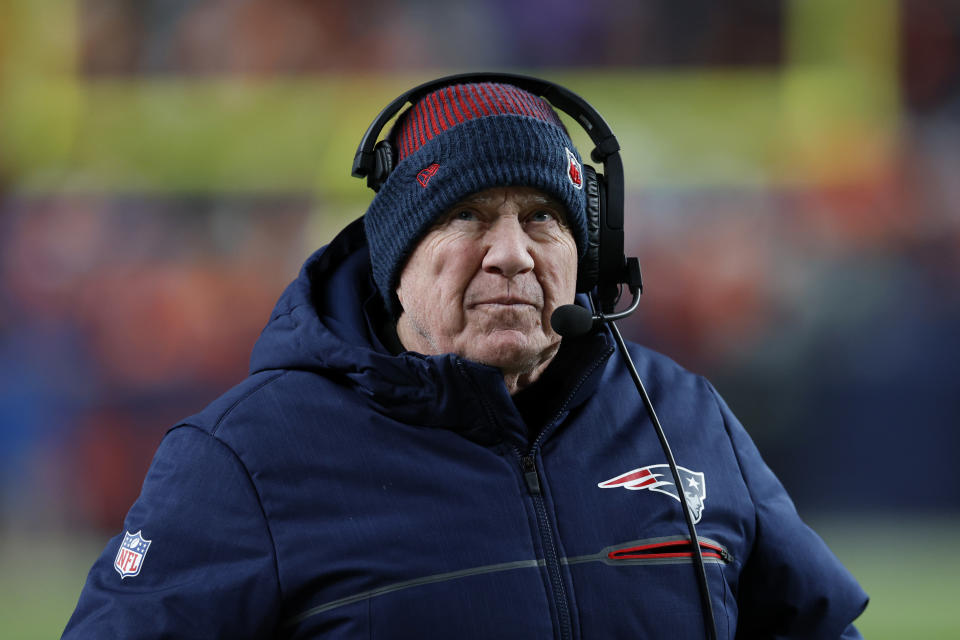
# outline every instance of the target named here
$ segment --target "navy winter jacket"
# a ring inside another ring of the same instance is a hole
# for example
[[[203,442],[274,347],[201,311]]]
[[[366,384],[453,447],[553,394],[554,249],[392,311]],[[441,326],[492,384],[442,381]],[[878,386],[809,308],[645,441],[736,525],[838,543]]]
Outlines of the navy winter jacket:
[[[356,222],[311,258],[280,300],[253,352],[250,378],[166,434],[120,535],[111,540],[90,573],[64,638],[491,638],[684,639],[705,637],[696,577],[677,490],[650,420],[608,334],[568,340],[531,395],[510,398],[498,370],[450,356],[391,355],[372,328],[372,289],[362,226]],[[859,638],[851,623],[866,606],[867,596],[815,533],[800,520],[791,501],[737,420],[708,382],[642,347],[631,344],[631,353],[667,432],[697,524],[720,638]]]

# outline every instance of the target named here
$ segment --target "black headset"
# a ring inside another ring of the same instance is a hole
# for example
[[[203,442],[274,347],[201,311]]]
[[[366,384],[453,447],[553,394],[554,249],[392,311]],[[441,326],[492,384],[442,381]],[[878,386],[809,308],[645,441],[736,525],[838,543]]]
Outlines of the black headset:
[[[583,164],[588,236],[586,251],[578,269],[577,292],[591,292],[596,288],[601,313],[612,313],[619,299],[622,284],[627,284],[631,291],[638,292],[643,288],[637,258],[626,259],[624,252],[624,178],[619,143],[602,116],[580,96],[554,83],[528,76],[504,73],[468,73],[447,76],[419,85],[399,96],[383,109],[364,134],[353,161],[352,176],[361,178],[366,177],[368,186],[378,192],[396,165],[396,155],[388,138],[378,141],[384,126],[408,103],[412,104],[437,89],[456,84],[488,82],[510,84],[545,99],[553,106],[573,118],[587,133],[595,146],[590,155],[592,161],[603,164],[603,174],[598,173],[591,165]]]

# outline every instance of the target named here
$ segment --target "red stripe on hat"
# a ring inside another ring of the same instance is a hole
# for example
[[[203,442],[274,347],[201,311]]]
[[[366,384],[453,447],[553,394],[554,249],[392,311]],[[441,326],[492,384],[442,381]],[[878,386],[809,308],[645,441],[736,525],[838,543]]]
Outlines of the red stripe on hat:
[[[410,134],[408,140],[408,146],[410,154],[414,153],[419,146],[418,141],[419,129],[416,118],[416,113],[412,113],[408,119],[410,127]]]
[[[410,129],[411,127],[410,122],[411,118],[407,118],[403,124],[398,135],[398,141],[399,145],[398,154],[401,160],[410,153]]]
[[[513,113],[514,109],[502,86],[490,83],[490,91],[497,102],[497,106],[500,110],[500,114],[509,113]]]
[[[424,103],[425,119],[428,124],[427,127],[427,139],[430,140],[434,135],[438,135],[440,131],[437,124],[437,119],[432,102],[429,96],[422,102]]]
[[[536,117],[546,121],[550,121],[549,112],[545,108],[545,104],[543,100],[536,97],[532,97],[530,101],[532,109],[534,109],[536,113]]]
[[[499,88],[509,100],[511,111],[515,112],[521,115],[530,115],[525,111],[522,99],[510,87],[502,86]]]
[[[449,86],[446,92],[441,90],[440,95],[442,102],[446,121],[448,122],[450,127],[455,126],[460,123],[459,119],[455,118],[451,110],[450,99],[448,95],[449,91]]]
[[[495,93],[500,103],[502,109],[501,113],[506,114],[515,114],[520,112],[519,107],[510,95],[505,86],[501,85],[492,85],[491,87]]]
[[[438,96],[438,92],[434,92],[429,98],[432,113],[439,128],[439,130],[435,132],[438,134],[442,131],[444,131],[448,128]]]
[[[484,98],[491,109],[491,115],[500,115],[502,112],[500,102],[496,97],[490,84],[488,83],[483,83],[478,86],[479,92]]]
[[[409,119],[411,126],[411,134],[409,142],[410,146],[410,154],[415,153],[423,143],[423,131],[422,124],[420,120],[421,114],[419,110],[414,110]]]
[[[503,87],[506,93],[515,106],[515,110],[521,115],[531,115],[528,107],[526,103],[526,99],[516,88],[508,87]]]
[[[486,97],[490,104],[495,115],[500,115],[504,113],[504,105],[502,100],[496,93],[493,87],[490,83],[484,83],[481,87],[482,94]]]
[[[458,106],[458,98],[454,95],[454,91],[453,87],[447,87],[447,99],[453,113],[453,118],[456,120],[457,124],[463,123],[465,119]]]
[[[464,117],[464,120],[469,120],[474,118],[475,116],[470,106],[462,94],[460,85],[454,87],[457,99],[454,103],[455,108],[459,108]]]
[[[523,116],[522,106],[512,93],[508,87],[503,85],[498,85],[496,88],[504,102],[505,107],[509,113],[515,113]]]
[[[405,119],[401,126],[400,130],[398,132],[397,137],[398,155],[401,159],[407,155],[407,148],[409,136],[409,119]]]
[[[536,110],[540,118],[547,122],[556,122],[556,118],[554,113],[549,104],[541,98],[537,97],[531,100],[533,106]]]
[[[512,95],[517,102],[523,114],[533,117],[539,117],[532,104],[531,96],[524,94],[514,87],[511,92]]]
[[[469,94],[475,105],[478,106],[478,112],[483,116],[488,116],[492,114],[483,96],[479,85],[467,86]]]

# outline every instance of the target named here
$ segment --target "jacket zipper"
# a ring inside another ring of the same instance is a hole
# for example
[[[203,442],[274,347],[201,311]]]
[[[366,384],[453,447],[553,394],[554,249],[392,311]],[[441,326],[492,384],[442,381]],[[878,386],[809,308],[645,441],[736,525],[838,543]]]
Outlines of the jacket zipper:
[[[534,456],[530,455],[521,455],[521,465],[528,490],[533,500],[544,550],[545,560],[555,605],[558,613],[560,636],[562,640],[568,640],[572,638],[572,627],[569,604],[562,578],[560,559],[556,549],[556,543],[547,512],[541,489],[540,479]]]

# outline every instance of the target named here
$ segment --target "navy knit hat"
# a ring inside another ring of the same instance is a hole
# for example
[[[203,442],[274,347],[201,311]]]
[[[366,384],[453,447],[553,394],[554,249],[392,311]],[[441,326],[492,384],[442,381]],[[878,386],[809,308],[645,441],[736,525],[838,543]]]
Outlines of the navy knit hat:
[[[531,186],[551,195],[565,205],[569,225],[577,245],[579,258],[584,256],[587,238],[581,159],[557,115],[545,100],[511,85],[494,83],[450,85],[425,96],[398,118],[389,136],[398,162],[366,211],[365,223],[374,280],[391,313],[396,317],[401,311],[395,292],[403,266],[422,237],[449,208],[470,194],[498,186]]]

